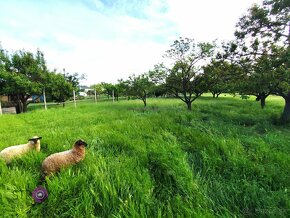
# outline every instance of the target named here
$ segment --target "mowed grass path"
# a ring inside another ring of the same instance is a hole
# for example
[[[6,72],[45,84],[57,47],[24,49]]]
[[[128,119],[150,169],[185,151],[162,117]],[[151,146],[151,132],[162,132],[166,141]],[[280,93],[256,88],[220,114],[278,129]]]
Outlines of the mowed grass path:
[[[7,166],[0,160],[0,217],[211,217],[215,216],[226,217],[287,217],[290,212],[290,177],[290,127],[273,124],[283,110],[283,100],[272,96],[268,101],[264,111],[254,99],[242,100],[237,97],[223,97],[216,99],[206,96],[194,101],[192,111],[187,111],[185,105],[180,100],[164,99],[148,99],[148,106],[145,110],[141,101],[136,100],[115,102],[91,103],[79,103],[76,109],[71,104],[64,107],[52,108],[47,111],[39,109],[20,115],[5,115],[0,118],[0,150],[8,146],[23,143],[33,135],[43,136],[40,153],[32,152]],[[41,164],[45,157],[53,153],[69,149],[79,137],[88,142],[87,152],[85,160],[79,164],[65,169],[58,174],[49,178],[45,186],[49,192],[49,198],[42,204],[34,204],[31,193],[38,184]]]

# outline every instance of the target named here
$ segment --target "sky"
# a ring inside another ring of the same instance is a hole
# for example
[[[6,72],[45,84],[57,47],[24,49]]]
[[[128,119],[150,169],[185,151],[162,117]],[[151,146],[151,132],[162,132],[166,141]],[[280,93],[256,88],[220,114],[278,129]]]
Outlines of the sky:
[[[87,85],[96,84],[102,82],[117,83],[118,79],[127,79],[130,75],[148,72],[156,64],[167,61],[163,56],[173,42],[180,37],[194,38],[196,42],[210,42],[214,40],[230,40],[234,38],[235,25],[241,16],[246,13],[247,9],[255,3],[261,4],[263,0],[40,0],[0,0],[0,42],[2,47],[9,52],[25,49],[36,54],[37,48],[43,52],[49,69],[56,69],[60,72],[65,71],[71,73],[85,74],[87,78],[80,83]]]

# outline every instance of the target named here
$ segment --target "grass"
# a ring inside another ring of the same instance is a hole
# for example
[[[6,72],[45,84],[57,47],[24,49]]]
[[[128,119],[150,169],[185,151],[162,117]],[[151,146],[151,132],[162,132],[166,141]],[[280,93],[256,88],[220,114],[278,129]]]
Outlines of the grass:
[[[290,200],[289,196],[290,180],[289,176],[290,168],[290,126],[281,126],[273,124],[283,109],[283,102],[280,98],[272,97],[268,100],[266,107],[263,111],[253,97],[247,100],[242,100],[238,97],[221,96],[218,100],[205,95],[194,102],[192,111],[187,111],[185,105],[178,100],[168,99],[148,99],[148,109],[143,109],[143,102],[136,100],[98,103],[84,102],[78,104],[76,110],[71,103],[64,107],[51,107],[47,112],[32,105],[29,113],[17,115],[5,115],[0,117],[0,150],[10,145],[23,143],[33,135],[43,136],[41,153],[32,152],[6,166],[3,161],[0,161],[0,217],[173,217],[287,217],[290,212]],[[59,174],[49,178],[46,185],[50,197],[42,204],[34,204],[30,194],[38,184],[41,163],[45,157],[53,153],[69,149],[78,138],[86,140],[89,144],[85,160],[79,164],[62,170]]]

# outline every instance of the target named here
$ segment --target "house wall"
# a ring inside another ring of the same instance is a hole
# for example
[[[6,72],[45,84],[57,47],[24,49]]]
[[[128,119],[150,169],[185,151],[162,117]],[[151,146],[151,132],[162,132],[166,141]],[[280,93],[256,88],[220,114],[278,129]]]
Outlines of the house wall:
[[[8,102],[9,100],[8,96],[0,96],[1,103],[2,102]]]

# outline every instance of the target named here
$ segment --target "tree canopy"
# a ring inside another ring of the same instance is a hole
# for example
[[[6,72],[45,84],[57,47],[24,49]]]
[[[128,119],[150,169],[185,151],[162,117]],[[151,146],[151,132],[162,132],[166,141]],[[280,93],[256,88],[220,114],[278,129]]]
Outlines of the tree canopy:
[[[143,101],[145,108],[147,105],[147,99],[148,95],[152,89],[154,85],[153,82],[150,81],[149,76],[147,73],[143,73],[143,74],[136,76],[138,75],[131,75],[127,81],[126,81],[128,93],[129,95],[137,98]]]
[[[38,50],[36,54],[22,50],[14,52],[11,56],[2,52],[2,59],[1,61],[2,69],[0,72],[0,76],[2,83],[0,93],[9,95],[17,104],[17,108],[18,112],[25,112],[29,103],[28,100],[33,94],[37,95],[41,94],[43,88],[46,75],[48,73],[43,53]]]
[[[27,100],[34,96],[41,96],[45,88],[47,94],[51,96],[52,99],[58,102],[63,102],[72,96],[72,89],[76,90],[79,83],[80,76],[77,73],[73,74],[65,73],[63,74],[49,71],[46,65],[46,62],[44,58],[44,54],[38,49],[35,55],[31,52],[23,50],[16,51],[11,54],[1,48],[0,51],[0,94],[5,95],[9,95],[11,100],[15,102],[17,111],[18,113],[27,112],[27,107],[31,101]]]
[[[290,15],[290,4],[288,0],[264,0],[262,5],[255,5],[248,10],[248,13],[241,17],[237,25],[237,29],[235,33],[236,41],[232,43],[229,50],[243,65],[249,76],[249,80],[251,81],[250,89],[252,89],[252,93],[258,94],[259,98],[264,98],[270,94],[275,94],[285,98],[285,106],[281,118],[282,122],[290,122],[290,72],[289,66],[290,40]]]
[[[191,105],[194,100],[198,98],[201,94],[207,90],[206,84],[201,67],[213,54],[215,46],[214,43],[195,43],[193,39],[185,38],[179,38],[179,40],[175,40],[170,49],[166,51],[166,57],[174,60],[174,64],[166,80],[166,85],[169,91],[174,94],[174,96],[180,99],[187,104],[187,108],[191,111]]]

